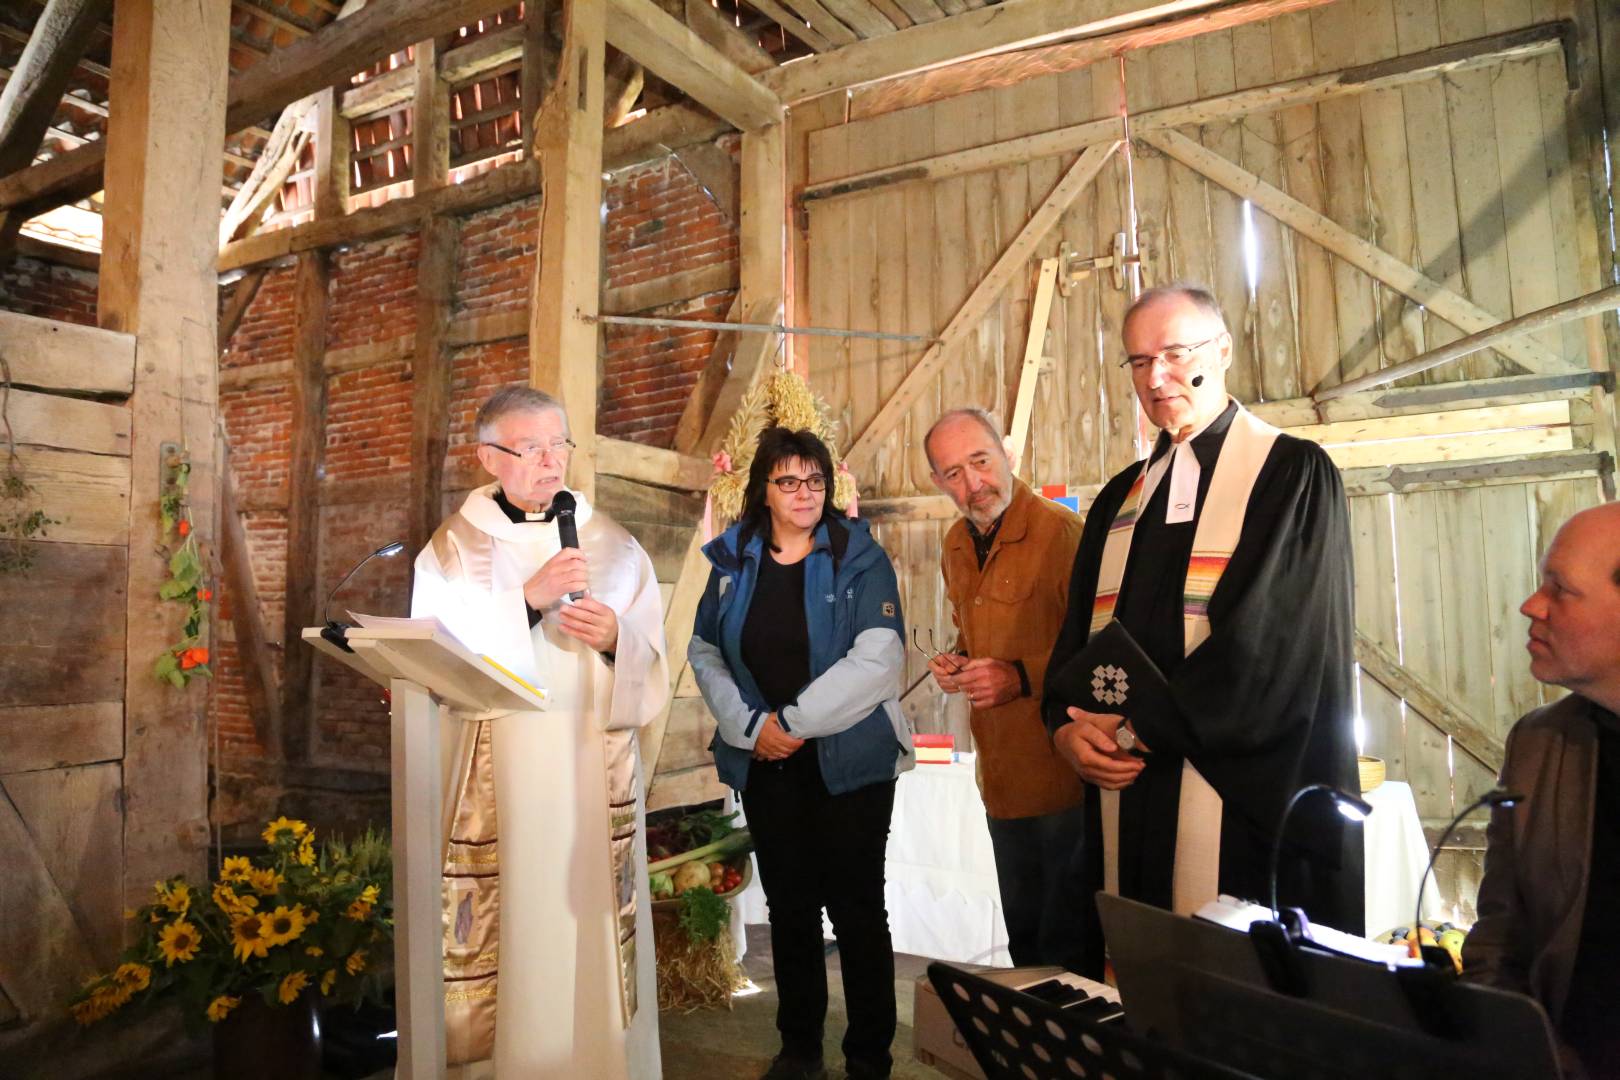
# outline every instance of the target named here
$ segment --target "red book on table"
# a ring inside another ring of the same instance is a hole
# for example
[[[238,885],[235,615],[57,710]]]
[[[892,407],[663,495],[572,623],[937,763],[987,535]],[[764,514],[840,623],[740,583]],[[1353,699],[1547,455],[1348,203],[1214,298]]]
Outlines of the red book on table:
[[[948,764],[952,762],[954,749],[954,736],[950,734],[913,734],[913,741],[917,762],[921,764]]]

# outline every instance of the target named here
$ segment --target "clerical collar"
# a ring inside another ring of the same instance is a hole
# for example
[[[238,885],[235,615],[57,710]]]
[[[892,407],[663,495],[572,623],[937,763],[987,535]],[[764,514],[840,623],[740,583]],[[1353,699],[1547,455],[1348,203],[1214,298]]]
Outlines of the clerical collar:
[[[497,489],[492,499],[510,521],[516,524],[545,521],[551,520],[548,512],[531,512],[523,510],[515,505],[505,496],[504,491]]]
[[[1156,443],[1154,452],[1146,466],[1147,472],[1138,505],[1146,507],[1159,484],[1169,473],[1169,493],[1166,502],[1165,524],[1190,523],[1195,517],[1199,482],[1203,465],[1199,459],[1206,448],[1215,449],[1222,442],[1239,407],[1235,400],[1230,400],[1227,408],[1184,441],[1173,443],[1169,431],[1162,431]]]

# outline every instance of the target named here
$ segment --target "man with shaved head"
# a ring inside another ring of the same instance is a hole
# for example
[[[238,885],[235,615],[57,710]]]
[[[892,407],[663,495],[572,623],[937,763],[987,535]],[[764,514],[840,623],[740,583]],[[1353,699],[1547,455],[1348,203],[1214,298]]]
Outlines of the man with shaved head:
[[[1116,620],[1166,678],[1170,704],[1147,708],[1128,687],[1107,685],[1112,664],[1099,664],[1081,680],[1048,679],[1042,713],[1056,745],[1087,783],[1085,852],[1089,885],[1083,915],[1093,935],[1085,975],[1101,970],[1102,950],[1093,897],[1099,889],[1190,915],[1221,893],[1263,902],[1270,898],[1269,856],[1289,798],[1306,784],[1323,783],[1354,792],[1356,780],[1352,690],[1353,628],[1348,511],[1338,471],[1319,445],[1283,434],[1241,407],[1225,390],[1234,346],[1215,298],[1201,286],[1179,285],[1145,291],[1127,312],[1122,330],[1125,358],[1141,408],[1160,433],[1147,460],[1133,464],[1108,482],[1090,510],[1073,569],[1067,614],[1047,670],[1060,675],[1097,633]],[[1303,801],[1290,819],[1278,872],[1281,903],[1303,908],[1313,921],[1362,934],[1361,839],[1324,798]],[[1053,689],[1060,683],[1082,700],[1069,700]]]
[[[1530,621],[1527,644],[1531,673],[1541,682],[1569,689],[1570,695],[1521,717],[1508,736],[1500,785],[1529,797],[1514,807],[1493,810],[1476,924],[1464,945],[1465,978],[1534,996],[1545,1007],[1563,1043],[1567,1075],[1620,1076],[1620,1026],[1613,1021],[1620,986],[1620,718],[1620,504],[1610,503],[1577,513],[1559,531],[1542,561],[1540,586],[1520,608]]]

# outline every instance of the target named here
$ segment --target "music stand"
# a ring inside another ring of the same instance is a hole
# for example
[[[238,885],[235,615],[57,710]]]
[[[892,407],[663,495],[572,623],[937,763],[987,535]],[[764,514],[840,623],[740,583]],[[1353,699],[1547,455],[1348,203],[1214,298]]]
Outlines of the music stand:
[[[1267,1078],[1425,1078],[1445,1076],[1498,1080],[1559,1076],[1550,1025],[1539,1004],[1526,996],[1455,981],[1413,989],[1413,971],[1335,955],[1307,946],[1296,950],[1306,994],[1298,997],[1274,990],[1250,935],[1112,895],[1098,894],[1099,912],[1124,1005],[1134,1029],[1193,1055]],[[1433,1033],[1438,1026],[1452,1028],[1451,1038]]]
[[[1077,1077],[1102,1077],[1191,1080],[1257,1080],[1247,1074],[1215,1064],[1199,1061],[1173,1048],[1138,1037],[1121,1022],[1100,1025],[1016,988],[1001,985],[948,963],[933,962],[927,972],[938,995],[988,1080],[1073,1080]]]

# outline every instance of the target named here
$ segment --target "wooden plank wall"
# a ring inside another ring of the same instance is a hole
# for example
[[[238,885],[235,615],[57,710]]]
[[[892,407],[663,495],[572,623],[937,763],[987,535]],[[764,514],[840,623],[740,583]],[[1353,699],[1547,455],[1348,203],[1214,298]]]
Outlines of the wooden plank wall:
[[[1559,239],[1596,231],[1588,199],[1572,185],[1562,56],[1553,52],[1393,88],[1181,131],[1501,317],[1515,316],[1600,287],[1600,270],[1591,246]],[[1148,285],[1188,277],[1216,286],[1237,343],[1230,387],[1245,402],[1290,398],[1405,360],[1461,335],[1456,329],[1255,210],[1248,229],[1241,200],[1139,143],[1133,174]],[[936,334],[1074,157],[1073,153],[977,173],[812,201],[808,205],[808,309],[814,325]],[[1565,16],[1565,5],[1549,0],[1347,0],[1125,56],[1126,102],[1136,112],[1399,56]],[[1128,377],[1118,369],[1118,324],[1126,299],[1105,273],[1087,277],[1054,308],[1024,474],[1036,483],[1098,484],[1137,456],[1135,404]],[[1112,115],[1120,92],[1119,65],[1112,61],[809,132],[805,176],[813,184]],[[943,407],[973,403],[1009,416],[1036,269],[1034,261],[962,346],[858,481],[866,498],[932,494],[920,436]],[[808,374],[853,442],[924,347],[902,343],[813,338],[808,347]],[[948,636],[951,621],[936,563],[947,522],[886,522],[875,529],[900,569],[907,624]],[[1037,252],[1051,257],[1063,241],[1082,255],[1104,255],[1124,221],[1125,163],[1118,154]],[[1342,466],[1435,460],[1475,454],[1436,438],[1423,444],[1336,449]],[[1517,434],[1500,452],[1517,454],[1585,444],[1567,419]],[[966,722],[924,684],[906,704],[921,729],[966,732]],[[1425,374],[1420,381],[1449,381],[1516,373],[1519,367],[1489,352]],[[1431,531],[1442,503],[1451,519],[1470,512],[1453,492],[1396,500]],[[1575,324],[1537,339],[1578,368],[1588,363],[1583,331]],[[1411,619],[1433,609],[1413,590]],[[922,656],[912,650],[908,683],[923,672]],[[1255,280],[1245,271],[1245,241],[1254,249]],[[1505,495],[1482,491],[1478,503],[1496,506]],[[1421,544],[1417,523],[1399,541]]]

